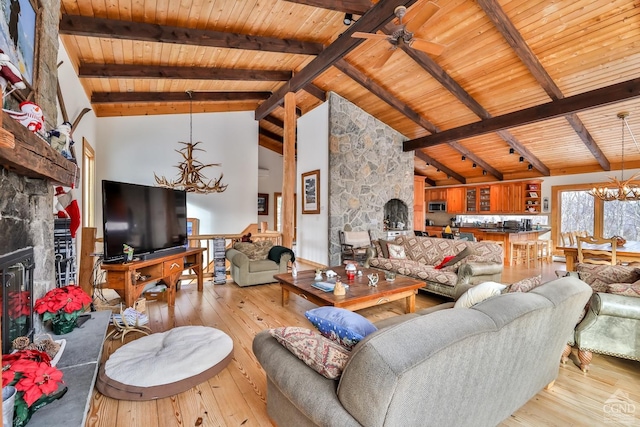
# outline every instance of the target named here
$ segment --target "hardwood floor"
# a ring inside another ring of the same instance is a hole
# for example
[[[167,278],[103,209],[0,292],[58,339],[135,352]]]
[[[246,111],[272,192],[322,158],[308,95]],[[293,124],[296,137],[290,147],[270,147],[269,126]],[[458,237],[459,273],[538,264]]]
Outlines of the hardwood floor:
[[[215,285],[206,281],[204,292],[198,294],[195,284],[183,284],[177,295],[175,308],[168,308],[166,302],[147,302],[147,312],[150,317],[150,326],[154,332],[161,332],[177,326],[194,325],[206,325],[220,329],[230,335],[234,342],[234,359],[219,375],[181,394],[167,398],[144,402],[118,401],[94,392],[86,426],[271,426],[266,410],[266,377],[251,350],[253,336],[263,329],[288,325],[311,326],[303,315],[305,311],[316,306],[293,295],[288,308],[281,307],[279,286],[275,284],[240,288],[230,281],[225,285]],[[542,391],[505,421],[501,426],[623,426],[640,425],[640,362],[626,360],[595,354],[589,374],[583,374],[576,365],[577,357],[574,349],[570,361],[561,368],[553,389]],[[526,277],[542,274],[545,281],[555,278],[554,270],[564,269],[564,263],[553,263],[534,268],[506,267],[503,276],[503,283],[510,283]],[[635,406],[632,420],[613,416],[607,420],[606,401],[615,394],[625,393]],[[403,301],[358,311],[372,321],[403,314]],[[434,306],[447,300],[420,292],[416,300],[416,309]],[[118,340],[105,342],[103,361],[122,344]],[[125,343],[140,336],[128,334]]]

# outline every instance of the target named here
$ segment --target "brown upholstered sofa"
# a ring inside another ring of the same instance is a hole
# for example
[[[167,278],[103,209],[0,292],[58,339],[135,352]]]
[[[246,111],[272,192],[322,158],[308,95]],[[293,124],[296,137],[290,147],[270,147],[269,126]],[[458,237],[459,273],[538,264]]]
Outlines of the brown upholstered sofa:
[[[398,236],[392,241],[373,241],[374,247],[368,250],[368,254],[365,266],[412,277],[425,281],[426,285],[423,289],[433,293],[453,298],[460,294],[470,286],[489,281],[500,282],[503,266],[503,250],[501,246],[493,242],[487,241],[476,242],[464,240],[456,240],[416,236]],[[382,247],[387,243],[404,247],[405,259],[397,259],[386,257]],[[467,248],[468,256],[453,264],[439,269],[434,268],[447,256],[454,256],[459,254]]]

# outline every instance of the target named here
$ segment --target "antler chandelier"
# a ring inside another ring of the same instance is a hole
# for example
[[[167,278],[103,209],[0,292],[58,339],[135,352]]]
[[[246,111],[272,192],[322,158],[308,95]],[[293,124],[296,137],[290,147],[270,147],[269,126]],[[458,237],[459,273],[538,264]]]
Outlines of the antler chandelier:
[[[222,184],[223,173],[219,178],[210,180],[203,175],[201,170],[208,167],[221,166],[221,164],[204,164],[194,159],[193,154],[194,151],[205,151],[195,147],[202,142],[192,143],[192,102],[193,100],[192,91],[186,92],[190,99],[189,109],[190,121],[190,135],[188,143],[178,142],[186,147],[175,151],[181,154],[184,160],[176,166],[179,170],[178,178],[174,180],[168,180],[163,176],[160,178],[154,173],[155,180],[159,186],[169,188],[174,188],[190,192],[205,194],[215,192],[219,193],[226,191],[228,184]]]
[[[625,126],[628,130],[637,148],[638,144],[627,122],[628,112],[621,112],[616,115],[622,122],[622,144],[621,173],[620,180],[615,177],[609,177],[610,181],[609,186],[598,186],[589,191],[589,194],[603,201],[633,201],[640,200],[640,182],[638,179],[640,173],[636,173],[626,180],[624,178],[624,144]]]

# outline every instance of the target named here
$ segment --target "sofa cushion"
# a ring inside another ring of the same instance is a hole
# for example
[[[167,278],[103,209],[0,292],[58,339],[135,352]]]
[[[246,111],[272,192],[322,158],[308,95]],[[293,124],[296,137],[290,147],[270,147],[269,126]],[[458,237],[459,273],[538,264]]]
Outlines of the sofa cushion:
[[[530,278],[523,279],[510,285],[506,291],[510,293],[513,292],[528,292],[533,289],[541,285],[542,283],[542,276],[538,275]]]
[[[370,259],[370,266],[372,267],[394,272],[398,274],[409,276],[422,280],[439,283],[448,286],[455,286],[458,278],[457,273],[451,271],[447,271],[443,269],[437,270],[432,266],[425,265],[418,262],[406,259],[401,260],[389,259],[379,257]]]
[[[393,259],[406,259],[407,257],[405,253],[405,249],[404,246],[395,244],[389,244],[387,245],[388,251],[388,258]]]
[[[318,330],[322,335],[336,342],[349,350],[362,339],[369,334],[378,330],[371,322],[359,314],[345,309],[333,307],[321,307],[305,312],[305,316]]]
[[[456,271],[461,264],[466,261],[466,258],[474,254],[473,250],[468,246],[465,248],[447,262],[446,262],[444,266],[447,270]]]
[[[248,271],[251,273],[256,273],[261,272],[279,270],[279,264],[267,259],[262,260],[258,260],[252,261],[248,263]]]
[[[615,283],[607,285],[607,292],[609,293],[627,296],[634,297],[640,297],[640,281],[633,283]]]
[[[587,283],[596,292],[607,292],[607,285],[611,283],[633,283],[640,279],[639,269],[631,266],[615,265],[602,265],[580,263],[575,267],[580,276],[580,279]]]
[[[507,286],[496,282],[492,282],[484,282],[468,289],[456,302],[453,308],[469,308],[491,297],[499,295]]]
[[[245,242],[239,242],[233,245],[233,248],[245,254],[251,260],[261,260],[266,259],[270,250],[274,243],[270,240],[261,240],[253,243]]]
[[[276,340],[307,365],[323,376],[329,379],[335,379],[339,378],[350,357],[350,352],[343,347],[314,331],[305,328],[297,327],[282,327],[271,329],[268,331]]]

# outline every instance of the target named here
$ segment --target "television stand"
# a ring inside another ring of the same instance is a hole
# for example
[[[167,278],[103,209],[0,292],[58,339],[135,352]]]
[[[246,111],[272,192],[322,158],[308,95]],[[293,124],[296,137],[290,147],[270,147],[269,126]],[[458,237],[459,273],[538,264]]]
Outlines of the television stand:
[[[175,295],[178,281],[187,263],[197,276],[197,288],[198,292],[203,292],[203,270],[202,265],[204,248],[182,248],[178,253],[167,254],[163,253],[161,257],[118,264],[102,264],[101,268],[107,272],[106,286],[118,292],[123,299],[127,307],[133,307],[135,302],[143,292],[145,285],[162,280],[167,284],[167,301],[169,306],[175,306]],[[136,277],[145,276],[145,280],[137,280]]]
[[[150,253],[140,255],[140,260],[149,260],[164,257],[170,255],[182,253],[186,252],[186,248],[182,246],[176,247]]]

